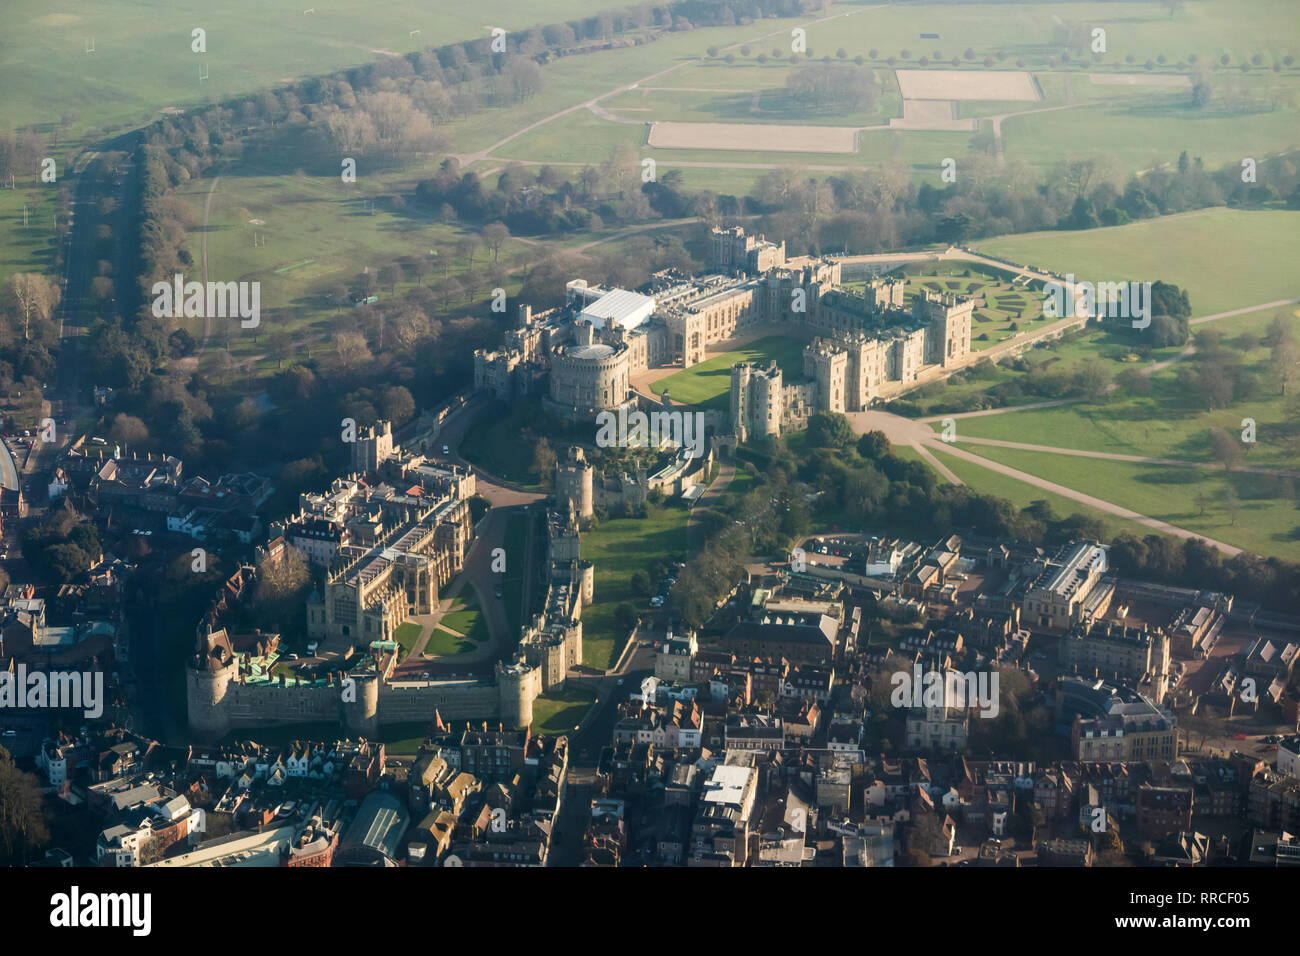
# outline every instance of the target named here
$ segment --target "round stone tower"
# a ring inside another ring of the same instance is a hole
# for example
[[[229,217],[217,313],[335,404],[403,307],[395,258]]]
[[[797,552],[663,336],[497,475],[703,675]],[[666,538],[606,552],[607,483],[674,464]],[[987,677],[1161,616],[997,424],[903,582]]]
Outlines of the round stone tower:
[[[223,666],[210,657],[191,663],[186,669],[188,724],[191,734],[202,740],[218,740],[230,731],[230,720],[226,705],[226,696],[237,666],[233,661]]]
[[[540,670],[522,660],[507,663],[499,660],[495,669],[499,698],[500,716],[503,724],[516,728],[528,727],[533,721],[533,701],[540,692]]]
[[[377,737],[379,729],[379,693],[380,681],[377,675],[371,674],[355,675],[355,700],[343,700],[341,696],[342,723],[350,734],[371,739]]]

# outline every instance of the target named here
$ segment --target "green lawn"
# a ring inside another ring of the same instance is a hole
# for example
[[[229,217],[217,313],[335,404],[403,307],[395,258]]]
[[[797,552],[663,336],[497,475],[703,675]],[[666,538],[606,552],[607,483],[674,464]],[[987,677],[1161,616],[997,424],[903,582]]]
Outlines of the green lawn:
[[[1217,208],[1184,215],[1146,220],[1119,227],[1070,232],[1042,232],[984,240],[975,245],[983,253],[1075,275],[1079,281],[1162,281],[1174,283],[1187,290],[1194,317],[1234,310],[1300,295],[1291,267],[1300,256],[1300,211],[1272,210],[1234,210]]]
[[[1295,429],[1285,400],[1265,387],[1260,396],[1216,411],[1207,411],[1200,405],[1191,405],[1176,384],[1176,366],[1152,375],[1153,393],[1147,397],[1131,396],[1119,391],[1103,404],[1078,403],[1056,408],[960,420],[957,434],[1092,451],[1203,462],[1213,462],[1209,431],[1218,427],[1235,434],[1241,430],[1243,417],[1253,418],[1257,425],[1257,442],[1248,448],[1247,465],[1300,470],[1290,438]],[[1261,346],[1246,353],[1231,344],[1234,335],[1244,332],[1261,335],[1277,311],[1267,310],[1206,326],[1226,332],[1233,359],[1263,371],[1271,350]],[[1296,331],[1300,333],[1300,318],[1292,318]]]
[[[766,365],[774,359],[786,377],[803,378],[803,341],[781,336],[768,336],[746,346],[710,358],[703,362],[653,383],[651,388],[658,395],[667,391],[673,402],[722,409],[729,408],[731,369],[737,363],[754,362]]]
[[[674,505],[650,507],[646,518],[608,518],[593,531],[583,534],[581,542],[582,557],[595,563],[594,604],[583,611],[583,663],[599,670],[608,669],[622,649],[626,635],[615,629],[613,615],[618,604],[627,600],[643,610],[646,599],[633,597],[629,582],[635,571],[648,568],[659,560],[685,559],[688,510]]]
[[[402,649],[402,658],[410,654],[422,631],[422,627],[417,623],[409,621],[398,626],[394,632],[394,639]]]
[[[475,650],[478,646],[474,641],[451,632],[439,626],[434,628],[425,647],[424,653],[430,657],[452,656]]]
[[[571,733],[581,720],[595,699],[595,695],[587,690],[575,687],[567,687],[561,690],[553,690],[536,698],[533,703],[533,721],[530,727],[531,733],[557,736]]]
[[[930,445],[928,450],[973,490],[1006,499],[1018,508],[1023,508],[1039,500],[1046,500],[1057,515],[1065,518],[1076,513],[1101,521],[1109,538],[1123,531],[1128,531],[1140,537],[1151,532],[1146,526],[1092,509],[1071,499],[997,473],[949,454]],[[894,453],[900,458],[919,457],[911,448],[897,448]]]
[[[0,126],[10,129],[59,118],[64,111],[75,107],[81,114],[73,129],[143,123],[164,108],[185,107],[271,88],[289,79],[320,74],[434,46],[485,37],[488,24],[511,30],[594,15],[610,6],[602,0],[535,0],[524,5],[510,0],[483,0],[472,5],[435,4],[398,0],[364,6],[317,5],[312,15],[303,15],[309,4],[269,4],[252,0],[232,0],[216,5],[198,0],[66,0],[54,8],[42,0],[10,0],[5,9],[3,97],[0,101]],[[207,53],[200,55],[191,51],[191,29],[206,29]],[[198,66],[201,56],[209,67],[207,79],[200,84]],[[85,53],[88,39],[94,39],[94,53]]]
[[[1300,514],[1294,501],[1279,496],[1278,486],[1273,480],[1240,473],[1225,475],[1222,469],[1202,469],[1117,462],[982,446],[965,446],[964,450],[1197,533],[1267,556],[1271,555],[1293,561],[1300,560]],[[1234,520],[1228,502],[1229,488],[1237,496],[1239,512]]]
[[[450,609],[439,622],[441,626],[464,635],[477,644],[488,637],[486,622],[471,590],[467,599],[463,593],[455,598]]]
[[[31,181],[16,180],[14,189],[0,188],[0,286],[4,285],[14,273],[36,273],[47,274],[53,271],[55,248],[54,218],[58,186]],[[26,209],[26,224],[23,216]]]
[[[508,644],[511,648],[518,641],[523,621],[521,605],[523,592],[524,552],[527,535],[527,522],[530,518],[528,512],[514,512],[508,518],[503,547],[508,558],[502,589],[505,612],[509,628]],[[509,559],[512,555],[517,557]]]

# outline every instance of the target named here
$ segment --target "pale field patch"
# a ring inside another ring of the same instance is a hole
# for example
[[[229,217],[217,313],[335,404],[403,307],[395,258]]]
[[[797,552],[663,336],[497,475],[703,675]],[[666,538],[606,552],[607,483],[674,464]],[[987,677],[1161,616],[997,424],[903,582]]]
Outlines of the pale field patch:
[[[939,131],[972,132],[977,129],[978,121],[972,118],[961,119],[955,116],[955,103],[947,100],[909,100],[903,100],[903,118],[892,117],[889,121],[889,127],[897,129]]]
[[[1041,99],[1041,94],[1031,74],[1023,71],[912,70],[895,70],[901,94],[904,99],[1001,101],[1024,100],[1035,101]]]
[[[806,152],[811,153],[852,153],[856,151],[858,127],[804,126],[765,124],[696,123],[686,122],[654,122],[651,127],[648,144],[655,148],[675,149]]]
[[[1089,74],[1089,81],[1095,85],[1121,85],[1156,86],[1190,88],[1192,84],[1190,77],[1185,75],[1111,74]]]

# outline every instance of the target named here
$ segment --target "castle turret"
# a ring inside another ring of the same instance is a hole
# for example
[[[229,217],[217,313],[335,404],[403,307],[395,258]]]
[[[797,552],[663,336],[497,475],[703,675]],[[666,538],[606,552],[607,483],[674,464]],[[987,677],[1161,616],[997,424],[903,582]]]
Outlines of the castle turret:
[[[349,733],[369,739],[373,739],[378,735],[379,725],[379,678],[373,674],[364,674],[352,678],[355,682],[346,693],[340,692],[341,706],[341,721]]]
[[[229,732],[231,725],[227,698],[230,682],[237,676],[238,662],[229,652],[229,646],[222,631],[217,634],[200,637],[198,650],[186,670],[188,724],[191,734],[202,740],[217,740]]]
[[[517,728],[529,727],[533,719],[533,701],[541,692],[541,677],[540,670],[522,660],[517,660],[509,663],[498,661],[495,670],[500,701],[499,706],[501,719],[504,724]]]
[[[586,460],[583,450],[577,446],[570,446],[565,460],[558,465],[555,474],[557,503],[561,511],[566,510],[566,505],[571,507],[579,519],[591,516],[594,511],[594,469],[591,463]]]

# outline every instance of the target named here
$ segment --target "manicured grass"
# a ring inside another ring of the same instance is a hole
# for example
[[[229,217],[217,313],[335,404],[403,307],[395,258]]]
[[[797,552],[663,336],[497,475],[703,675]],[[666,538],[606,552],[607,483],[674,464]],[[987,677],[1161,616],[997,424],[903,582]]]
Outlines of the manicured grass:
[[[595,694],[577,687],[567,687],[561,690],[553,690],[536,698],[533,703],[533,721],[530,725],[531,733],[557,736],[572,733],[574,727],[578,725],[596,698]]]
[[[583,663],[599,670],[607,669],[621,652],[626,635],[614,627],[614,609],[625,600],[640,608],[645,608],[645,599],[632,596],[629,580],[637,570],[648,569],[658,560],[681,559],[685,554],[688,510],[674,505],[650,507],[645,518],[608,518],[593,531],[583,534],[581,542],[582,557],[595,563],[594,605],[583,610]]]
[[[471,591],[469,597],[459,596],[454,600],[451,609],[440,621],[441,626],[464,635],[477,644],[488,637],[485,620]]]
[[[1290,439],[1296,429],[1284,399],[1265,386],[1258,398],[1237,402],[1225,409],[1206,411],[1202,404],[1189,404],[1188,396],[1177,387],[1175,366],[1152,375],[1153,392],[1149,397],[1130,396],[1119,390],[1104,404],[1079,403],[1055,408],[960,420],[958,434],[1092,451],[1213,463],[1210,430],[1219,427],[1237,435],[1243,418],[1253,418],[1257,426],[1257,443],[1248,447],[1246,465],[1300,470]],[[1242,332],[1262,333],[1275,314],[1274,309],[1230,320],[1229,336]],[[1271,351],[1265,346],[1244,353],[1233,347],[1233,358],[1262,371]],[[1300,333],[1300,318],[1291,318]]]
[[[47,274],[52,273],[55,253],[54,217],[58,187],[54,184],[16,181],[14,189],[0,188],[0,286],[4,285],[14,273],[36,273]],[[26,209],[26,224],[24,224],[24,209]]]
[[[507,556],[517,556],[512,560],[508,560],[502,590],[506,616],[509,627],[508,644],[511,648],[518,641],[523,619],[521,606],[523,590],[524,562],[523,558],[527,535],[528,512],[517,512],[510,515],[507,524],[503,546]]]
[[[354,289],[364,268],[372,271],[405,256],[422,256],[431,266],[421,283],[436,288],[444,270],[428,252],[435,247],[451,252],[465,228],[437,223],[412,198],[417,171],[370,175],[362,189],[344,189],[336,173],[315,169],[295,175],[293,170],[305,162],[302,156],[285,154],[223,165],[212,199],[207,235],[209,278],[213,281],[244,280],[261,282],[262,323],[257,329],[244,329],[230,319],[231,355],[240,362],[267,353],[267,334],[282,329],[320,337],[312,352],[331,349],[332,325],[344,311],[326,298],[339,285]],[[196,262],[193,271],[201,273],[204,205],[214,180],[207,178],[189,182],[178,194],[198,226],[188,236],[184,245]],[[476,284],[478,303],[490,295],[486,252],[475,258],[476,283],[467,279],[468,263],[461,259],[449,264],[449,273],[460,281],[465,293],[444,304],[455,313],[469,307],[471,284]],[[501,249],[500,268],[510,269],[524,245],[510,240]],[[224,320],[217,319],[204,361],[211,361],[214,347],[226,345]],[[380,286],[375,292],[382,302],[416,285],[415,280],[403,280],[394,287]],[[275,373],[277,363],[267,356],[256,364],[257,375]],[[202,339],[204,320],[191,318],[189,332]],[[517,292],[517,281],[506,281],[507,295]],[[405,205],[391,205],[392,195],[408,200]],[[358,322],[365,316],[364,310],[355,312]]]
[[[393,637],[402,649],[402,658],[410,654],[422,631],[421,625],[409,621],[400,625],[395,629]]]
[[[1072,2],[1064,13],[1056,3],[895,4],[865,8],[837,4],[832,14],[859,10],[858,15],[829,19],[807,27],[807,44],[817,57],[844,47],[850,57],[876,47],[883,56],[897,55],[907,48],[915,59],[940,51],[943,59],[962,55],[968,46],[975,52],[977,67],[985,56],[1003,51],[1008,57],[994,69],[1015,69],[1015,59],[1022,56],[1035,62],[1059,53],[1058,18],[1107,29],[1107,51],[1102,62],[1123,66],[1126,55],[1132,54],[1139,64],[1163,54],[1175,62],[1195,51],[1204,62],[1225,52],[1237,58],[1258,52],[1279,57],[1292,50],[1294,34],[1293,8],[1284,0],[1244,0],[1238,2],[1191,2],[1171,17],[1168,8],[1160,2]],[[940,34],[939,39],[918,40],[918,31]],[[755,45],[756,52],[779,44],[769,42]]]
[[[1140,537],[1151,532],[1146,526],[1097,511],[1071,499],[997,473],[946,453],[941,449],[928,445],[928,450],[973,490],[1006,499],[1018,508],[1023,508],[1039,500],[1046,500],[1058,516],[1065,517],[1075,514],[1082,514],[1102,522],[1109,538],[1123,531],[1128,531]],[[897,448],[894,453],[900,457],[919,457],[911,448]],[[962,450],[974,451],[970,446]]]
[[[1294,501],[1277,497],[1273,480],[1240,473],[1225,474],[1221,469],[1201,469],[1107,461],[983,446],[965,446],[965,450],[987,458],[1214,539],[1264,555],[1300,561],[1300,514]],[[1230,488],[1240,501],[1235,525],[1226,502]],[[1196,496],[1205,495],[1204,512]]]
[[[652,391],[661,395],[667,390],[673,402],[722,409],[729,408],[730,397],[731,367],[740,362],[760,363],[765,366],[774,359],[786,377],[803,378],[803,341],[781,336],[769,336],[732,351],[721,354],[651,384]]]
[[[477,645],[474,641],[451,632],[439,626],[434,628],[425,647],[424,653],[430,657],[439,656],[451,656],[468,652],[476,649]]]
[[[1163,281],[1177,284],[1188,292],[1193,317],[1214,314],[1297,296],[1292,266],[1300,252],[1300,211],[1272,210],[1234,210],[1218,208],[1177,216],[1147,220],[1119,227],[1070,232],[1042,232],[986,240],[976,243],[980,251],[1014,261],[1074,274],[1079,281]]]
[[[1061,144],[1069,142],[1086,143],[1089,149],[1111,157],[1128,172],[1176,161],[1182,149],[1202,159],[1210,170],[1241,161],[1243,143],[1248,143],[1255,158],[1283,153],[1300,147],[1296,109],[1281,109],[1242,115],[1219,110],[1199,110],[1192,105],[1190,92],[1183,93],[1181,106],[1168,106],[1168,91],[1157,91],[1154,105],[1145,99],[1114,100],[1098,105],[1007,118],[1002,127],[1006,153],[1033,165],[1054,166],[1061,158]]]

